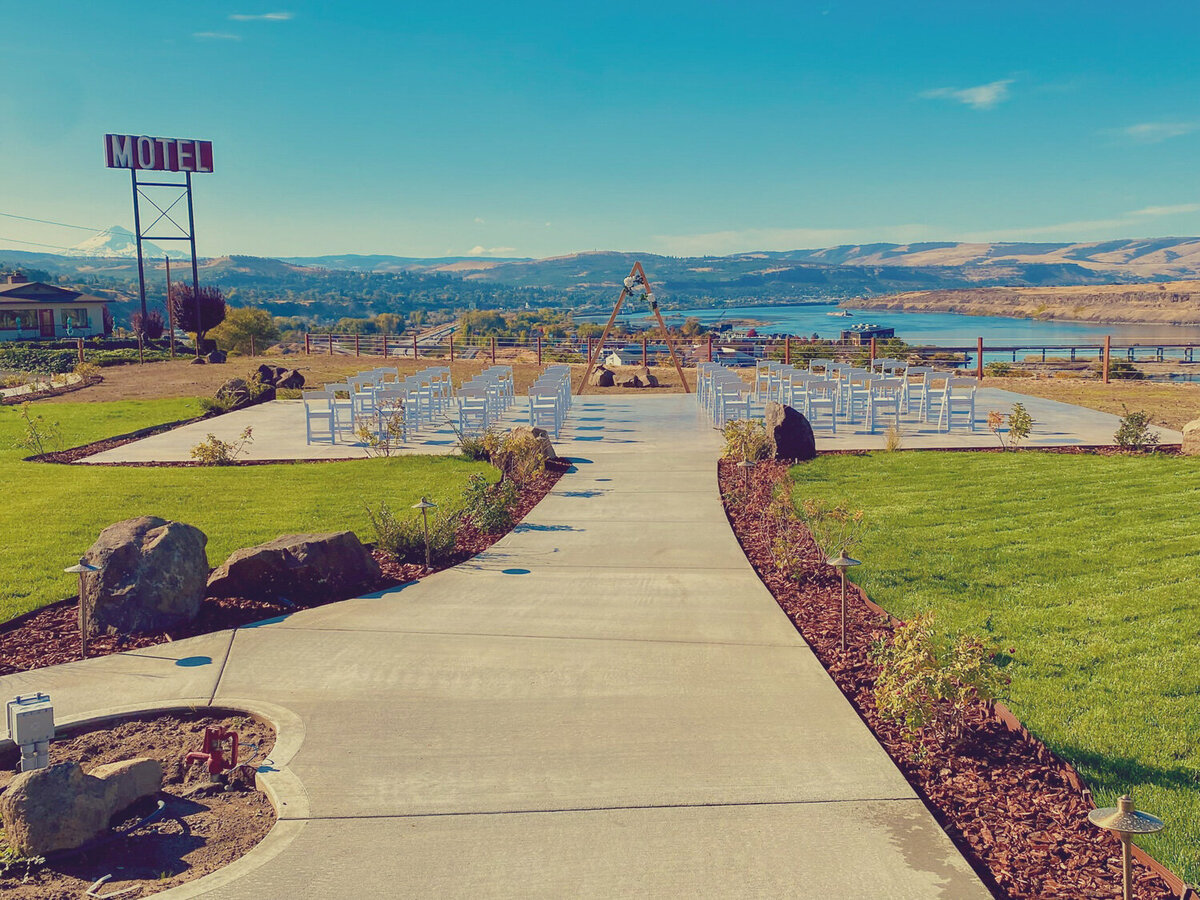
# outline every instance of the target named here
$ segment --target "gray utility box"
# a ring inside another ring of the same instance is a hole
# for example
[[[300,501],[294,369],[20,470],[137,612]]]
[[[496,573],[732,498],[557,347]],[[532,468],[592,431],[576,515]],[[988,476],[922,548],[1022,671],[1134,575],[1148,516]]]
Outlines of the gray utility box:
[[[19,696],[7,703],[7,722],[10,738],[19,746],[21,753],[21,771],[47,767],[48,763],[49,742],[53,739],[55,730],[53,709],[49,695],[42,693]]]

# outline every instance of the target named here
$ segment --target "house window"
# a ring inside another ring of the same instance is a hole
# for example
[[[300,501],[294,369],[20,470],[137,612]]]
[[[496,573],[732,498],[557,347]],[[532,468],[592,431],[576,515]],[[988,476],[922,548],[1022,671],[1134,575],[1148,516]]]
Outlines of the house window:
[[[76,308],[72,309],[63,309],[61,312],[62,327],[81,328],[85,328],[89,327],[89,321],[88,310],[85,308]]]
[[[36,328],[36,313],[32,310],[2,310],[0,314],[0,330],[31,330]]]

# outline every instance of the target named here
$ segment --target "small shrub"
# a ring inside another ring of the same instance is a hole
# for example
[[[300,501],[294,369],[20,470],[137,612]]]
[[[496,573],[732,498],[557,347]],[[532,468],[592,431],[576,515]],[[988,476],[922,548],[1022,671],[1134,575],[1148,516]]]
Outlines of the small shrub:
[[[33,377],[30,373],[22,372],[14,372],[5,375],[0,383],[5,388],[13,388],[20,387],[30,382]]]
[[[21,883],[29,883],[34,872],[46,863],[45,857],[36,856],[26,857],[19,854],[15,849],[8,845],[5,839],[4,831],[0,828],[0,878],[15,878],[19,872],[21,876]]]
[[[196,445],[190,451],[191,457],[201,465],[208,466],[221,466],[232,465],[245,451],[253,441],[252,428],[248,426],[242,432],[238,439],[234,442],[225,442],[208,433],[207,440]]]
[[[1009,418],[1009,439],[1014,450],[1032,433],[1033,420],[1023,404],[1018,402],[1013,405]]]
[[[1151,420],[1149,414],[1144,411],[1130,412],[1123,403],[1122,407],[1124,414],[1121,419],[1119,427],[1114,435],[1114,440],[1120,448],[1139,452],[1153,450],[1159,444],[1159,436],[1151,428]]]
[[[722,458],[754,461],[766,459],[771,453],[770,442],[764,422],[757,420],[734,420],[725,424],[722,432],[725,442]]]
[[[502,478],[512,480],[518,485],[524,485],[543,472],[545,468],[545,460],[542,454],[541,442],[531,434],[509,432],[499,437],[499,445],[491,452],[490,461],[502,472]]]
[[[85,362],[76,363],[73,372],[82,380],[86,381],[99,375],[99,366],[91,362]]]
[[[882,717],[902,724],[910,741],[930,733],[938,740],[959,741],[962,735],[967,713],[974,703],[989,703],[996,698],[1006,682],[991,653],[979,639],[964,634],[953,640],[934,632],[932,615],[923,614],[897,627],[890,640],[876,643],[871,656],[881,667],[873,690],[876,707]]]
[[[457,440],[460,454],[467,460],[489,462],[493,454],[500,444],[500,434],[492,428],[489,428],[479,435],[468,435],[456,430]]]
[[[1011,367],[1008,363],[1000,362],[990,362],[985,365],[984,370],[986,375],[994,377],[1007,377],[1011,372]]]
[[[900,450],[903,445],[903,434],[900,428],[893,424],[889,425],[885,433],[885,450],[889,452],[894,452]]]
[[[519,498],[519,492],[513,480],[503,478],[493,483],[483,475],[475,474],[470,476],[462,496],[463,514],[481,531],[492,535],[506,532],[514,526]]]
[[[381,501],[377,511],[364,503],[365,510],[376,536],[375,547],[404,563],[423,563],[425,558],[425,542],[423,521],[419,512],[412,518],[400,519],[391,510],[386,502]],[[449,558],[456,548],[458,532],[461,522],[461,514],[455,510],[445,514],[438,510],[429,516],[429,541],[431,562],[436,564]]]
[[[60,427],[58,421],[48,421],[40,414],[31,414],[29,403],[22,403],[17,409],[23,430],[15,445],[19,449],[31,450],[34,456],[61,450],[63,442]]]
[[[236,403],[236,398],[229,394],[220,394],[214,397],[203,397],[199,398],[199,404],[203,413],[210,416],[219,415],[229,412]]]
[[[867,527],[863,511],[851,509],[843,503],[837,504],[818,499],[806,499],[801,504],[799,514],[827,561],[848,552],[861,541]]]
[[[362,444],[368,457],[388,457],[404,443],[404,410],[402,404],[386,406],[378,410],[377,417],[362,417],[356,421],[355,435]]]

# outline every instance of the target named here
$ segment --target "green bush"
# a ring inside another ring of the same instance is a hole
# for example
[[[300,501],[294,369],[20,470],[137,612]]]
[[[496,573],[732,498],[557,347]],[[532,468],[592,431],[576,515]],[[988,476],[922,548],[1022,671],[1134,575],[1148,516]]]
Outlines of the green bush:
[[[252,427],[248,426],[243,431],[236,442],[226,442],[209,433],[206,440],[191,448],[190,456],[201,465],[210,466],[221,466],[232,465],[253,441]]]
[[[63,374],[71,372],[78,360],[78,352],[73,350],[46,350],[38,347],[25,345],[0,347],[0,369],[25,371],[43,374]]]
[[[722,431],[725,442],[722,458],[755,461],[766,459],[770,454],[771,448],[764,421],[756,420],[734,420],[726,423]]]
[[[413,518],[399,519],[385,502],[381,501],[377,512],[364,502],[365,510],[376,536],[375,547],[404,563],[423,563],[425,559],[425,542],[423,522],[419,510]],[[439,510],[429,515],[429,538],[431,562],[435,565],[447,560],[455,550],[462,515],[456,509],[444,514]]]
[[[956,742],[961,739],[968,711],[974,703],[991,702],[999,695],[1005,680],[991,653],[979,639],[962,634],[953,640],[934,631],[932,614],[923,614],[897,627],[890,640],[876,644],[871,655],[881,668],[873,690],[877,711],[886,719],[903,724],[907,736],[912,740],[930,733],[938,740]]]
[[[1142,451],[1154,450],[1159,441],[1158,435],[1151,430],[1151,422],[1149,414],[1143,411],[1131,412],[1122,404],[1124,414],[1120,421],[1119,427],[1114,435],[1114,439],[1118,446],[1125,450]]]
[[[475,474],[470,476],[462,497],[463,514],[482,532],[489,534],[505,533],[513,527],[519,502],[519,493],[516,485],[512,480],[505,478],[493,483],[483,475]]]

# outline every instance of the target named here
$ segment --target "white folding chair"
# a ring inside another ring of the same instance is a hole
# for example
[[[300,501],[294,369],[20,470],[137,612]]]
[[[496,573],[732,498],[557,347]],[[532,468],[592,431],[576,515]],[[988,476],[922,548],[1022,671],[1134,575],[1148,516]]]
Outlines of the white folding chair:
[[[940,395],[941,401],[938,422],[939,430],[948,431],[953,427],[955,413],[962,414],[971,431],[975,431],[975,402],[977,383],[973,378],[951,376],[946,378],[946,387]]]
[[[333,403],[334,397],[332,393],[327,391],[307,391],[301,393],[305,410],[306,436],[306,443],[310,445],[316,441],[327,441],[332,444],[336,442],[336,430],[335,413]]]

